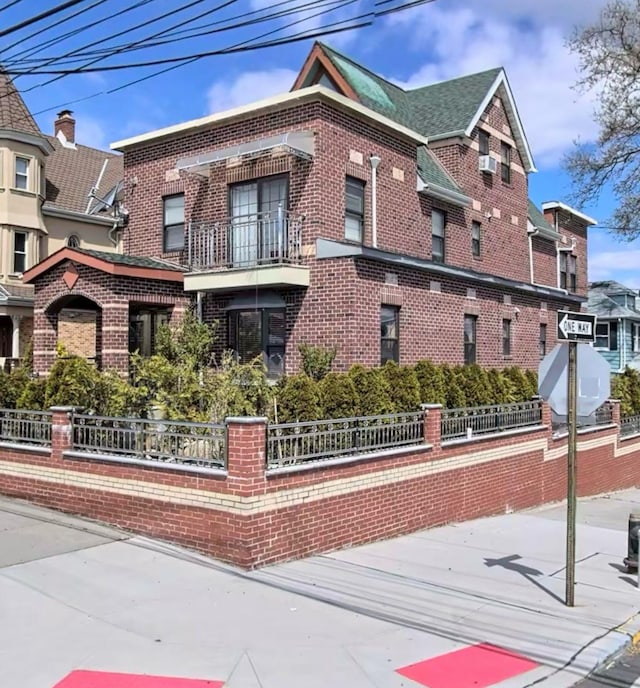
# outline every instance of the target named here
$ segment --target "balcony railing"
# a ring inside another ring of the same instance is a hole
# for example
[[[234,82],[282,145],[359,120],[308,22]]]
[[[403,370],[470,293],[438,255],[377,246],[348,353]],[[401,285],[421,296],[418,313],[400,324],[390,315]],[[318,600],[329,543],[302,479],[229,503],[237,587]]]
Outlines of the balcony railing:
[[[297,263],[301,261],[302,218],[280,208],[275,211],[266,212],[230,218],[220,222],[191,222],[188,227],[187,246],[187,255],[188,267],[192,272],[249,268],[260,266]]]

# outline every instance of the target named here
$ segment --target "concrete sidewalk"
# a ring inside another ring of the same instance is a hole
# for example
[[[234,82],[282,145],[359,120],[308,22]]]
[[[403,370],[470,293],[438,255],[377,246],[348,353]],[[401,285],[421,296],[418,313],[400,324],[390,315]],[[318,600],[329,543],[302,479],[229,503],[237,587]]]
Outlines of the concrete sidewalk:
[[[640,490],[581,501],[579,515],[576,609],[564,608],[564,507],[555,507],[430,530],[392,540],[245,573],[188,551],[10,500],[0,502],[0,685],[27,688],[93,688],[76,670],[170,676],[219,681],[229,688],[367,688],[496,686],[510,688],[539,684],[547,688],[569,686],[627,643],[640,626],[634,619],[640,598],[634,579],[620,570],[626,550],[627,513],[640,509]]]

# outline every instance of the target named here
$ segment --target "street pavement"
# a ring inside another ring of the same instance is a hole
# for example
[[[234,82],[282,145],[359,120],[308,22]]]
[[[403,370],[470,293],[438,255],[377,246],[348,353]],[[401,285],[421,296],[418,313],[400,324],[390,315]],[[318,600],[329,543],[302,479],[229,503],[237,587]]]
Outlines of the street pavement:
[[[624,572],[628,513],[640,510],[640,489],[580,501],[578,517],[576,608],[564,607],[565,512],[562,505],[433,529],[394,539],[245,573],[184,549],[8,499],[0,499],[0,686],[27,688],[243,688],[403,688],[568,687],[626,647],[640,626],[635,617],[640,596],[635,577]]]

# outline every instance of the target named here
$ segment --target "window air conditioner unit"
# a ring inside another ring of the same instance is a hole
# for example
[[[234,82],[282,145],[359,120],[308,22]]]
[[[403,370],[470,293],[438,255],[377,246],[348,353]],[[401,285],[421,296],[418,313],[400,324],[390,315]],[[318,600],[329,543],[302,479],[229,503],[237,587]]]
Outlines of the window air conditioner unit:
[[[495,174],[497,170],[497,160],[489,155],[480,155],[479,158],[479,170],[482,172],[487,172],[493,174]]]

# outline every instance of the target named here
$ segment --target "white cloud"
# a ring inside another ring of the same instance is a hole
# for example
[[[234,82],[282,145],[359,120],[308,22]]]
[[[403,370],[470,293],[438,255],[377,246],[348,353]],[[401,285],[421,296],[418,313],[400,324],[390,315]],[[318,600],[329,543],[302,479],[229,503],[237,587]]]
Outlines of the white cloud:
[[[626,285],[632,287],[640,284],[640,275],[638,271],[638,266],[640,266],[640,249],[627,249],[629,248],[616,251],[611,250],[595,253],[589,257],[589,279],[593,281],[609,279],[615,279],[622,282]]]
[[[226,79],[215,82],[209,89],[207,93],[208,112],[213,113],[236,107],[281,93],[288,92],[291,88],[299,72],[290,69],[280,68],[275,68],[270,70],[259,70],[242,73],[234,78]]]
[[[576,138],[592,141],[597,131],[593,118],[594,94],[580,95],[571,88],[577,77],[577,61],[565,46],[566,26],[549,24],[541,25],[524,19],[531,16],[540,19],[533,9],[539,9],[541,15],[566,20],[573,13],[581,18],[584,0],[565,1],[527,0],[521,3],[511,3],[488,0],[481,11],[459,6],[458,2],[440,5],[431,5],[397,15],[390,20],[389,27],[405,31],[409,30],[414,51],[427,53],[424,64],[405,80],[406,85],[414,87],[499,66],[505,67],[534,156],[539,167],[556,165]]]

